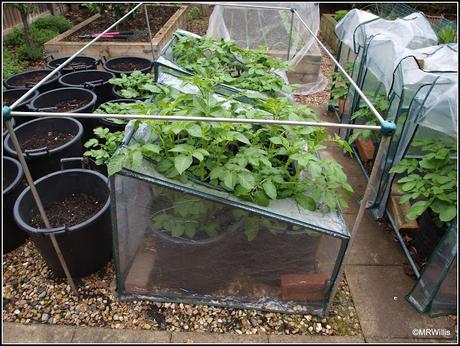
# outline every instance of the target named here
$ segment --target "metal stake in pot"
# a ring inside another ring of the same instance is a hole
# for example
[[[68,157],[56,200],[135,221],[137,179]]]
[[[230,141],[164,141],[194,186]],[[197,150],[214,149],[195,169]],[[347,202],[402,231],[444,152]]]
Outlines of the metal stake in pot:
[[[4,119],[13,145],[16,151],[17,155],[22,167],[28,184],[30,188],[36,204],[42,219],[44,223],[46,228],[51,228],[49,221],[44,209],[43,205],[32,178],[27,164],[12,126],[12,118],[10,114],[10,108],[4,105],[3,110],[3,119]],[[76,296],[79,297],[78,291],[71,275],[58,243],[53,233],[50,233],[49,236],[55,250],[57,254],[61,265],[65,273],[68,282]]]

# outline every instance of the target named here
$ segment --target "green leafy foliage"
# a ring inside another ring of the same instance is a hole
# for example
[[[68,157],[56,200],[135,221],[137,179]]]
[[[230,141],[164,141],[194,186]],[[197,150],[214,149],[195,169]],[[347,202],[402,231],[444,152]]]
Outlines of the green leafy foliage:
[[[416,147],[420,147],[424,155],[420,160],[414,159],[404,159],[390,170],[391,173],[403,173],[407,175],[399,179],[400,188],[404,194],[401,198],[401,203],[405,203],[408,201],[414,201],[406,217],[408,220],[414,220],[424,213],[429,207],[436,217],[435,221],[439,226],[454,219],[457,214],[457,174],[456,167],[457,161],[451,157],[456,157],[457,152],[456,147],[456,140],[452,138],[446,143],[436,136],[432,138],[415,140],[412,145]]]
[[[248,124],[179,122],[153,121],[145,121],[152,131],[151,143],[137,143],[118,151],[109,167],[109,174],[115,173],[125,165],[130,168],[134,153],[140,152],[154,162],[155,170],[169,178],[183,180],[193,178],[229,192],[240,198],[266,207],[270,200],[293,197],[306,209],[335,209],[338,201],[341,206],[347,206],[340,193],[350,194],[352,190],[340,165],[335,160],[321,160],[314,154],[325,147],[321,143],[325,141],[333,141],[337,139],[327,135],[324,128],[318,127],[268,126],[255,126]],[[213,90],[215,82],[195,76],[190,78],[186,83],[192,83],[200,89],[198,94],[183,94],[172,88],[163,88],[150,105],[155,108],[150,114],[190,116],[260,118],[288,120],[305,120],[318,121],[312,109],[303,105],[294,105],[287,99],[259,99],[257,108],[230,100],[219,100],[214,97]],[[155,145],[154,150],[146,146]],[[309,197],[300,197],[305,194]]]
[[[119,94],[126,98],[147,98],[161,91],[161,85],[155,83],[153,75],[148,73],[143,73],[140,71],[135,71],[129,75],[121,74],[121,77],[117,78],[110,79],[109,82],[110,83],[117,86]]]
[[[363,105],[351,115],[351,120],[359,120],[363,123],[367,125],[381,125],[371,110],[368,105]],[[388,112],[389,103],[387,95],[384,93],[376,95],[373,101],[371,95],[366,95],[373,105],[378,112],[384,117],[385,117],[387,110]],[[356,139],[369,140],[373,139],[376,140],[380,134],[376,134],[375,131],[368,130],[362,129],[354,130],[348,141],[351,145]]]
[[[63,16],[46,16],[48,17],[39,18],[33,21],[32,26],[31,24],[31,29],[42,30],[48,30],[59,33],[63,33],[72,27],[72,22]]]
[[[192,7],[189,11],[187,15],[187,19],[190,20],[196,20],[201,18],[202,16],[200,9],[197,7]]]
[[[92,130],[96,137],[88,140],[83,146],[88,149],[84,154],[84,156],[91,157],[94,159],[96,164],[99,165],[106,164],[108,160],[112,157],[116,150],[119,145],[123,139],[123,132],[111,132],[106,128],[99,127]]]
[[[292,92],[292,88],[277,74],[273,72],[276,70],[288,71],[288,66],[278,58],[272,57],[261,49],[257,51],[241,48],[233,41],[218,40],[204,35],[201,39],[192,37],[176,34],[177,40],[173,46],[173,50],[174,58],[179,65],[197,75],[209,78],[218,79],[223,83],[242,89],[263,92],[271,96],[276,96],[283,92]]]
[[[4,49],[3,52],[2,66],[3,68],[3,76],[4,80],[9,78],[15,74],[20,73],[26,66],[25,62],[22,61],[18,58],[16,53],[12,53],[9,49]]]
[[[445,25],[445,26],[441,28],[437,34],[439,39],[439,43],[442,44],[452,43],[456,42],[457,36],[457,31],[454,25]]]
[[[335,17],[334,17],[337,22],[338,22],[350,11],[346,10],[339,10],[335,12]]]
[[[98,13],[102,16],[113,16],[118,19],[120,18],[133,8],[136,5],[133,3],[102,3],[87,3],[81,4],[85,7],[92,13]]]

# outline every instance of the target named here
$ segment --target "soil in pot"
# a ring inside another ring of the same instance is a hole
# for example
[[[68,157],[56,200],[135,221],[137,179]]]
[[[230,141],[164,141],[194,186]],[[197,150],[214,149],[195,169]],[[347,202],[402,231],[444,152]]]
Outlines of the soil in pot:
[[[28,76],[23,76],[19,77],[9,84],[20,87],[28,86],[30,84],[36,84],[42,80],[44,78],[51,72],[49,71],[38,71],[33,74]]]
[[[140,61],[120,61],[122,62],[112,63],[110,66],[111,69],[121,71],[130,71],[139,70],[143,69],[147,67],[146,64]]]
[[[135,41],[144,42],[149,42],[149,36],[144,11],[137,10],[132,16],[118,25],[115,31],[134,31],[139,32],[139,36],[135,36]],[[105,16],[100,17],[82,28],[66,38],[66,41],[79,42],[83,40],[78,36],[87,35],[103,32],[108,27],[118,20],[113,13],[108,12]],[[169,19],[180,8],[176,6],[154,6],[148,5],[147,7],[152,35],[152,37],[160,30]],[[113,39],[101,38],[100,41],[107,41],[122,42],[125,40],[117,39]]]
[[[105,205],[102,201],[92,196],[82,193],[73,193],[57,201],[55,201],[45,208],[45,211],[48,217],[51,227],[60,227],[64,225],[70,227],[85,221],[87,220],[97,213]],[[31,217],[30,224],[37,228],[46,228],[39,213],[38,213]]]
[[[20,145],[21,149],[26,150],[31,150],[43,148],[53,149],[63,145],[73,139],[75,135],[71,133],[65,133],[60,131],[53,130],[46,132],[42,133],[38,133],[32,137],[24,137],[20,139]]]
[[[78,109],[84,106],[89,103],[88,100],[76,99],[66,99],[68,100],[63,100],[57,103],[55,107],[57,108],[50,111],[54,112],[69,112],[73,110]]]

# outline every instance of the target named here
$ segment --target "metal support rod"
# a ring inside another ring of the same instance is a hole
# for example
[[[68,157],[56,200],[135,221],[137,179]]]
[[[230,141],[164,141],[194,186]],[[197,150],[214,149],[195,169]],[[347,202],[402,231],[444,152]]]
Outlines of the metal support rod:
[[[382,124],[385,120],[375,108],[351,77],[350,77],[346,71],[335,58],[332,53],[330,53],[323,43],[319,39],[312,31],[305,22],[295,9],[294,10],[297,16],[302,23],[309,32],[325,51],[333,61],[341,72],[343,73],[350,83],[362,98],[379,121]]]
[[[237,3],[226,3],[208,2],[196,2],[196,4],[210,5],[214,5],[232,7],[251,8],[268,9],[287,10],[291,11],[291,8],[287,7],[264,6],[256,5],[245,5]]]
[[[150,45],[151,45],[152,61],[155,61],[155,56],[154,51],[152,34],[150,25],[148,12],[146,4],[144,2],[143,8],[144,6],[144,11],[148,30]]]
[[[11,105],[8,107],[12,110],[19,104],[26,99],[38,88],[55,75],[68,64],[77,56],[86,49],[99,39],[102,35],[110,31],[110,30],[121,22],[138,8],[143,3],[139,3],[130,11],[100,34],[80,49],[45,77],[17,100]]]
[[[362,219],[370,197],[371,191],[376,181],[377,176],[377,172],[380,166],[383,156],[385,147],[387,142],[390,138],[390,136],[383,136],[378,149],[372,170],[358,211],[351,233],[350,239],[348,243],[347,249],[343,257],[344,259],[340,265],[337,275],[336,279],[332,287],[327,309],[326,314],[330,311],[338,286],[338,284],[342,279],[346,263],[345,263],[351,248],[352,248],[353,242],[357,235],[358,230],[361,224]]]
[[[110,118],[123,119],[141,119],[157,121],[169,121],[208,122],[220,122],[231,123],[254,124],[281,125],[323,127],[340,128],[365,129],[377,131],[381,130],[381,126],[373,125],[345,124],[326,122],[296,121],[283,120],[263,119],[232,118],[222,117],[207,117],[185,116],[151,115],[115,114],[72,113],[36,112],[28,112],[12,111],[11,116],[19,116],[58,117],[89,118],[98,119]]]
[[[28,167],[25,161],[24,156],[21,149],[15,133],[12,127],[11,120],[7,120],[9,121],[5,121],[7,128],[9,134],[13,145],[16,151],[19,160],[23,168],[24,174],[40,214],[46,228],[51,228],[50,224],[37,190],[32,178]],[[77,297],[79,296],[78,291],[69,271],[68,267],[54,234],[50,232],[49,236],[56,252],[69,284]]]
[[[290,54],[292,39],[293,26],[294,16],[294,10],[291,10],[291,15],[290,28],[288,40],[287,60],[287,62],[290,58]]]

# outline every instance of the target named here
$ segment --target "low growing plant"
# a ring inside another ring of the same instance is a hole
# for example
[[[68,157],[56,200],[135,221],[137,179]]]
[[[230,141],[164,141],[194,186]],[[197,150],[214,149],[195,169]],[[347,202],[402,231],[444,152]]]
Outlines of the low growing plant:
[[[124,136],[123,132],[120,131],[116,132],[111,132],[106,128],[99,127],[92,130],[96,137],[88,140],[83,146],[88,149],[84,154],[84,156],[94,158],[96,165],[101,165],[106,164],[108,160],[112,157],[119,145],[122,141]]]
[[[347,10],[339,10],[335,12],[335,16],[334,19],[338,22],[344,17],[346,16],[349,11]]]
[[[337,137],[329,137],[322,127],[265,126],[248,124],[173,122],[148,120],[144,122],[136,121],[135,126],[148,126],[150,133],[149,141],[136,143],[122,148],[113,156],[108,164],[108,171],[110,175],[119,171],[125,166],[135,168],[141,164],[143,155],[153,161],[157,171],[169,178],[185,181],[190,178],[196,179],[233,194],[239,198],[265,206],[272,200],[292,197],[303,207],[310,210],[325,209],[335,210],[337,202],[343,206],[348,206],[340,193],[350,194],[352,190],[341,167],[335,160],[329,159],[320,160],[315,153],[325,148],[324,141],[336,141],[350,151],[349,145]],[[199,94],[183,94],[172,88],[163,89],[153,100],[152,107],[156,108],[155,113],[161,115],[180,115],[187,116],[261,118],[269,119],[318,121],[313,111],[307,106],[292,104],[288,99],[273,99],[259,100],[259,110],[235,101],[219,100],[214,97],[213,88],[216,82],[195,76],[186,81],[195,85],[199,90]]]
[[[445,25],[438,33],[439,43],[442,44],[452,43],[456,42],[457,35],[457,31],[454,25]]]
[[[44,30],[48,30],[56,32],[60,34],[66,31],[72,27],[72,22],[63,16],[46,16],[48,17],[39,18],[33,21],[31,25],[32,29]]]
[[[254,51],[249,49],[241,48],[233,41],[218,40],[204,35],[201,39],[188,36],[176,34],[177,40],[173,46],[173,50],[174,58],[178,64],[187,70],[197,75],[208,78],[217,78],[221,79],[223,83],[242,89],[253,90],[266,93],[271,96],[275,96],[283,92],[291,92],[293,87],[285,83],[282,77],[275,73],[276,70],[284,71],[288,71],[288,65],[277,58],[272,57],[266,52],[262,50]]]
[[[451,157],[456,157],[457,153],[456,146],[456,140],[450,137],[447,143],[438,137],[432,137],[434,138],[414,140],[413,147],[419,147],[424,154],[421,159],[402,159],[399,164],[390,169],[390,173],[403,173],[407,175],[397,181],[401,190],[404,194],[400,199],[401,203],[405,203],[409,201],[414,202],[405,217],[409,220],[415,220],[420,216],[429,208],[435,215],[435,222],[438,227],[442,227],[445,223],[454,219],[457,214],[457,161]]]
[[[153,75],[148,73],[143,73],[140,71],[135,71],[129,75],[121,74],[121,77],[117,78],[110,79],[109,82],[110,83],[117,86],[119,94],[126,98],[147,98],[161,91],[161,86],[155,82]]]

